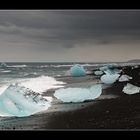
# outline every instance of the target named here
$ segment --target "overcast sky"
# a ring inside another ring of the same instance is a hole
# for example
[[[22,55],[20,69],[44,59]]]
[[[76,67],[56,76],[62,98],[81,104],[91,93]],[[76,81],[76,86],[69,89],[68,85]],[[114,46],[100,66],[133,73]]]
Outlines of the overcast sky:
[[[87,62],[108,61],[126,61],[132,59],[140,59],[140,11],[134,11],[124,10],[118,11],[112,10],[92,10],[88,11],[84,10],[77,11],[69,10],[31,10],[25,11],[18,10],[2,11],[1,9],[0,14],[0,61],[9,62],[7,61],[22,62],[52,62],[83,61]]]

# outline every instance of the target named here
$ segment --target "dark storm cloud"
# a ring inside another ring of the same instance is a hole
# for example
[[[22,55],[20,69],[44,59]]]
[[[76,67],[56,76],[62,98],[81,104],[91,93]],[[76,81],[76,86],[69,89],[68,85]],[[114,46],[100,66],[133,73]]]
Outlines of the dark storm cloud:
[[[116,35],[132,36],[136,34],[140,34],[138,31],[140,31],[140,12],[138,11],[0,11],[0,31],[2,32],[19,34],[28,35],[32,37],[37,36],[41,38],[43,37],[46,38],[59,40],[68,40],[88,38],[95,39],[92,37],[99,38],[97,37]]]
[[[86,46],[96,50],[98,46],[101,50],[105,49],[109,49],[116,46],[116,44],[120,44],[117,47],[122,48],[122,44],[130,49],[130,44],[135,44],[136,47],[140,42],[140,11],[114,11],[116,10],[110,11],[98,11],[93,10],[87,11],[69,11],[63,10],[59,11],[43,10],[33,10],[27,11],[23,10],[17,11],[19,10],[14,11],[10,11],[0,11],[0,44],[1,42],[0,49],[0,56],[5,55],[10,55],[16,59],[16,54],[14,54],[14,50],[20,54],[23,52],[28,56],[28,61],[31,61],[35,59],[36,54],[40,55],[40,60],[52,60],[57,59],[50,56],[49,57],[49,53],[56,54],[60,57],[67,53],[67,49],[71,51],[71,55],[67,58],[68,55],[63,57],[62,59],[66,59],[68,60],[73,57],[72,53],[72,49],[78,48],[83,50]],[[13,50],[11,54],[7,51]],[[41,54],[44,54],[43,59]],[[9,49],[9,45],[12,47]],[[46,52],[46,57],[44,56]]]

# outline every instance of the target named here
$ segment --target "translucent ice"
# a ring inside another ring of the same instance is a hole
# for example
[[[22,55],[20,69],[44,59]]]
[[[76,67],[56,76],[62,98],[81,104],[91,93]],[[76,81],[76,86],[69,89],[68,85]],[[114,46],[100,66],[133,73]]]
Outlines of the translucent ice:
[[[119,79],[120,82],[126,81],[130,81],[128,80],[133,78],[127,75],[122,75]]]
[[[101,84],[96,84],[98,85],[94,85],[89,88],[72,88],[60,89],[56,90],[54,96],[58,99],[59,99],[64,102],[82,102],[88,100],[92,100],[97,98],[101,95],[102,91],[102,87]]]
[[[95,71],[95,73],[94,71],[95,75],[102,75],[104,73],[101,71]]]
[[[48,101],[47,99],[42,97],[40,94],[33,91],[29,89],[22,86],[20,86],[16,84],[17,85],[10,85],[0,96],[0,116],[16,116],[18,117],[29,116],[36,113],[46,110],[51,106],[51,102],[50,98]]]
[[[122,71],[116,68],[111,65],[107,65],[109,66],[100,67],[100,69],[99,67],[100,71],[102,71],[107,74],[117,74],[121,72]]]
[[[100,67],[99,70],[104,71],[106,71],[108,68],[108,66],[102,66],[104,67]]]
[[[70,71],[71,75],[75,77],[84,76],[86,75],[86,71],[85,71],[84,67],[78,64],[75,65],[70,68]]]
[[[123,92],[130,95],[133,94],[139,93],[140,91],[140,87],[138,87],[129,83],[127,83],[127,85],[123,88]]]
[[[106,84],[113,84],[115,81],[116,83],[116,81],[119,77],[121,75],[117,74],[106,74],[102,76],[101,77],[101,81]]]

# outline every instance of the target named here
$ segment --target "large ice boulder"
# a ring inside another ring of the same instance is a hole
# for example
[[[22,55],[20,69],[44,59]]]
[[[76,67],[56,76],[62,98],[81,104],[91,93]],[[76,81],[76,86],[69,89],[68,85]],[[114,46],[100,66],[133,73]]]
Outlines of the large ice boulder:
[[[123,91],[125,93],[130,95],[135,94],[140,92],[140,87],[133,85],[129,83],[128,82],[126,86],[124,86]]]
[[[116,81],[119,77],[121,75],[117,74],[106,74],[102,76],[101,77],[101,81],[106,84],[113,84],[115,81],[116,83]]]
[[[0,116],[15,116],[20,117],[29,116],[36,113],[46,110],[51,106],[50,100],[46,100],[48,99],[42,97],[41,94],[35,92],[29,89],[19,85],[15,84],[16,85],[10,85],[0,96]]]
[[[97,98],[101,95],[102,91],[102,85],[100,84],[96,84],[98,85],[94,85],[89,88],[73,88],[59,89],[55,91],[54,96],[58,99],[59,99],[63,102],[67,102],[65,103],[72,102],[83,102],[87,100],[93,100]]]
[[[86,75],[86,71],[85,71],[84,67],[78,64],[76,64],[70,68],[70,72],[72,76],[76,77],[85,76]]]

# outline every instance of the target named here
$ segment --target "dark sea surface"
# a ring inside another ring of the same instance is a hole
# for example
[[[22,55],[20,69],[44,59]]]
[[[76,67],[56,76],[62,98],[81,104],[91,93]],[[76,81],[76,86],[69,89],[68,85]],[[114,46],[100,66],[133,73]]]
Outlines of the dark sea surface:
[[[65,76],[69,74],[69,70],[72,65],[76,63],[25,63],[27,62],[19,63],[12,63],[8,62],[10,63],[5,63],[1,65],[0,66],[0,86],[4,84],[16,82],[18,80],[28,78],[33,78],[43,76],[57,77],[58,76]],[[77,63],[80,64],[85,67],[84,68],[89,70],[95,67],[99,65],[95,63]]]
[[[50,78],[49,80],[50,76],[51,78],[63,76],[69,75],[70,66],[71,68],[74,64],[78,64],[76,63],[31,63],[27,62],[17,63],[10,63],[12,62],[2,63],[1,61],[0,66],[0,94],[2,93],[6,86],[8,86],[11,84],[20,83],[26,80],[27,81],[29,81],[33,86],[33,82],[35,82],[35,80],[31,80],[31,79],[38,78],[40,78],[36,80],[40,80],[45,77],[45,80],[44,85],[47,79],[49,83]],[[80,64],[85,67],[84,68],[89,70],[93,68],[94,66],[98,66],[98,64],[94,63],[77,63]],[[48,79],[46,78],[49,77]],[[41,82],[40,84],[42,84]],[[51,84],[53,84],[52,82]],[[47,85],[46,86],[47,88]]]

